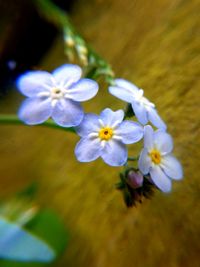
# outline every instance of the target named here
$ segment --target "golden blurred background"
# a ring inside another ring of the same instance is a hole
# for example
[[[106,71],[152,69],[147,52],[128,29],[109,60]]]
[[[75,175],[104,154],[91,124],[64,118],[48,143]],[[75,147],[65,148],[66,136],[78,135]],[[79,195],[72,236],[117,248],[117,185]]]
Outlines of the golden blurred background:
[[[200,267],[200,206],[199,202],[200,192],[199,168],[200,152],[199,130],[200,116],[199,103],[200,99],[199,82],[200,51],[199,24],[200,4],[199,0],[114,0],[79,0],[74,3],[70,14],[72,21],[77,29],[96,51],[104,57],[112,65],[117,77],[122,77],[131,81],[145,90],[146,96],[157,105],[157,109],[168,125],[168,129],[174,138],[175,147],[174,153],[181,161],[184,167],[184,179],[180,182],[174,182],[172,193],[166,194],[157,191],[151,200],[146,200],[135,208],[127,209],[123,203],[122,196],[115,188],[120,168],[109,167],[100,160],[90,163],[80,163],[76,161],[73,150],[75,145],[79,138],[72,133],[40,127],[14,126],[0,126],[0,198],[11,196],[22,189],[33,181],[37,181],[39,185],[38,201],[41,205],[52,208],[59,214],[70,231],[70,239],[68,247],[64,254],[54,266],[59,267],[69,266],[76,267],[135,267]],[[115,110],[124,107],[124,103],[108,94],[107,89],[102,82],[98,96],[84,105],[86,111],[98,113],[107,106]],[[39,65],[42,69],[51,70],[67,61],[63,51],[63,40],[59,35]],[[13,89],[0,103],[0,113],[16,113],[23,97]],[[132,145],[129,150],[134,152],[136,146]]]

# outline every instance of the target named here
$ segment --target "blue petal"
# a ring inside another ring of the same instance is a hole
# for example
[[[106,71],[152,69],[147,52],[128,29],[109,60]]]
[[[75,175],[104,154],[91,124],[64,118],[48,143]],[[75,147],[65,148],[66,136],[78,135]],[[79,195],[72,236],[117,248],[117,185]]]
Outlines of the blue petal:
[[[84,101],[88,100],[92,98],[97,94],[98,90],[98,85],[95,81],[88,79],[81,79],[76,83],[72,85],[68,91],[69,97],[74,100],[77,101]]]
[[[76,127],[76,130],[79,135],[83,137],[83,136],[87,136],[91,133],[98,132],[100,128],[99,118],[98,116],[94,114],[88,113],[89,114],[85,114],[83,119],[80,125]]]
[[[98,138],[91,138],[85,137],[87,138],[82,138],[77,144],[75,148],[75,154],[78,161],[83,162],[88,162],[96,160],[100,155],[101,153],[102,147]]]
[[[51,74],[45,71],[30,71],[20,76],[17,81],[16,84],[21,93],[29,97],[35,97],[38,93],[46,91],[47,93],[49,90],[52,86],[52,79],[51,81],[52,76]]]
[[[149,156],[148,155],[148,150],[145,148],[141,151],[138,163],[138,166],[140,170],[144,175],[148,174],[151,166],[151,160]]]
[[[143,137],[143,127],[138,123],[131,121],[124,121],[119,125],[120,126],[116,128],[115,133],[118,136],[122,138],[122,142],[125,144],[129,144],[137,142]]]
[[[138,103],[135,101],[132,102],[132,107],[136,117],[140,123],[144,125],[147,124],[148,120],[147,115],[147,111],[145,107],[139,103]]]
[[[148,110],[148,117],[150,122],[156,127],[161,129],[166,130],[167,127],[163,120],[161,119],[156,110],[157,109],[152,108]]]
[[[161,191],[165,192],[169,192],[171,189],[171,181],[162,170],[159,165],[154,165],[150,170],[150,172],[151,178],[154,183]]]
[[[134,100],[134,94],[138,92],[139,89],[133,84],[123,79],[116,79],[115,81],[115,85],[109,87],[108,89],[110,93],[120,99],[125,101],[129,103],[132,103]]]
[[[131,103],[134,99],[133,95],[127,90],[125,88],[121,88],[116,86],[110,86],[108,89],[110,94],[111,94],[116,97],[126,102]]]
[[[78,126],[81,122],[83,118],[84,114],[83,110],[80,104],[79,103],[72,100],[66,99],[62,99],[60,102],[59,100],[53,110],[52,117],[55,122],[59,125],[65,127],[69,127]]]
[[[139,89],[138,88],[137,86],[136,86],[132,83],[126,80],[121,78],[117,78],[116,80],[115,78],[115,85],[119,87],[124,88],[130,91],[131,92],[135,92],[137,93]]]
[[[127,151],[126,147],[123,143],[113,140],[111,140],[106,143],[101,156],[102,158],[108,165],[113,166],[121,166],[125,164],[127,160]]]
[[[162,154],[166,154],[171,152],[173,149],[173,140],[171,136],[169,134],[162,130],[157,130],[154,134],[154,142],[157,149],[158,147],[158,149]]]
[[[131,103],[134,99],[134,93],[137,93],[139,89],[136,86],[129,82],[123,79],[116,79],[115,81],[115,85],[109,87],[109,92],[113,95],[120,99],[129,103]]]
[[[21,227],[13,223],[8,221],[3,218],[0,218],[0,256],[1,260],[3,259],[15,261],[20,261],[24,263],[21,264],[23,267],[25,262],[50,262],[55,259],[55,253],[50,246],[43,241]]]
[[[105,126],[112,126],[116,123],[121,123],[123,121],[124,115],[124,111],[122,110],[115,111],[115,112],[108,108],[107,108],[103,110],[100,115],[100,118],[103,122]]]
[[[81,68],[77,65],[69,64],[64,64],[53,71],[52,75],[53,75],[55,79],[58,84],[59,85],[64,86],[68,86],[76,82],[81,78],[82,72]]]
[[[161,166],[165,173],[170,177],[176,180],[178,180],[182,179],[183,175],[183,172],[182,167],[180,163],[175,157],[171,155],[166,155],[168,156],[163,157],[163,159],[161,163]]]
[[[52,108],[50,99],[34,98],[29,98],[25,100],[24,101],[21,106],[18,113],[19,118],[27,124],[31,125],[40,124],[47,120],[51,115],[52,113]]]
[[[145,127],[144,125],[144,147],[149,151],[154,148],[154,133],[153,129],[150,125],[146,125]]]

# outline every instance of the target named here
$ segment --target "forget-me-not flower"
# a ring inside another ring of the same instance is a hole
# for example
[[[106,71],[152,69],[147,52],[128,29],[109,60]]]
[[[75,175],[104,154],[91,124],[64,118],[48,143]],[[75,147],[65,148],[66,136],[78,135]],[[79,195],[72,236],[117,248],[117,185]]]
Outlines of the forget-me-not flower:
[[[100,116],[93,114],[85,114],[84,118],[80,125],[76,128],[78,133],[81,137],[81,139],[76,146],[75,150],[75,154],[77,158],[80,162],[89,162],[95,160],[100,156],[108,165],[115,166],[120,166],[125,164],[127,160],[127,150],[125,145],[134,143],[140,140],[143,136],[143,127],[138,123],[131,121],[123,121],[124,115],[123,110],[119,110],[115,112],[108,108],[106,108],[101,112]]]
[[[148,125],[144,127],[144,147],[140,155],[139,162],[138,161],[140,171],[145,175],[149,173],[153,182],[158,188],[164,192],[169,192],[171,189],[171,179],[180,180],[183,175],[182,167],[178,160],[171,154],[173,147],[173,140],[169,134],[162,130],[158,130],[154,132],[152,126]]]
[[[139,122],[144,125],[148,123],[149,120],[153,125],[157,127],[157,128],[166,129],[166,125],[165,124],[158,114],[155,108],[155,105],[149,101],[146,97],[143,96],[144,90],[140,89],[133,84],[123,79],[116,79],[114,85],[109,87],[109,91],[110,93],[118,98],[131,104],[133,110]]]
[[[66,64],[59,67],[52,72],[52,74],[45,71],[30,71],[20,76],[17,82],[17,86],[21,93],[28,97],[23,103],[18,114],[21,120],[30,125],[40,124],[42,123],[51,117],[59,125],[66,127],[70,127],[79,125],[83,118],[84,114],[83,110],[79,102],[88,100],[95,96],[98,90],[98,84],[93,80],[85,78],[81,79],[82,70],[79,66],[71,64]]]

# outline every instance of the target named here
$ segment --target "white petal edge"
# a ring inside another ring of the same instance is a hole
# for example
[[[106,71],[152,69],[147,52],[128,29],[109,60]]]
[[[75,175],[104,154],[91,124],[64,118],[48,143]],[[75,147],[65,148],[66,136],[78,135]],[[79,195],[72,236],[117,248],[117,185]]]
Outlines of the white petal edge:
[[[161,164],[161,166],[165,173],[170,177],[175,180],[179,180],[183,178],[183,171],[182,167],[180,163],[174,156],[170,155],[167,155],[163,157]]]
[[[138,166],[140,170],[144,175],[148,174],[151,166],[151,160],[149,156],[148,157],[148,153],[147,149],[144,148],[141,152],[140,155],[138,163]]]
[[[166,193],[171,191],[171,181],[169,177],[164,173],[160,166],[156,165],[154,165],[150,170],[150,175],[152,180],[157,187],[162,191]]]

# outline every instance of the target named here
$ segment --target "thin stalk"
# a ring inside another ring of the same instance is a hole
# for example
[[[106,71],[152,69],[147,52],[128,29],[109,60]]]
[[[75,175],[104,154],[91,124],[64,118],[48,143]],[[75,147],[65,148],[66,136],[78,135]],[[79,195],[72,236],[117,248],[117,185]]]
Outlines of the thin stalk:
[[[28,126],[23,122],[15,115],[11,114],[0,114],[0,125],[19,125]],[[41,124],[37,125],[38,126],[43,126],[51,128],[58,129],[70,132],[74,132],[75,134],[75,129],[72,127],[68,128],[64,127],[62,127],[58,125],[53,121],[51,120],[49,120]]]
[[[64,37],[64,43],[65,51],[68,56],[72,58],[75,57],[72,55],[78,55],[79,60],[86,68],[86,72],[91,78],[96,79],[100,76],[104,76],[106,81],[112,85],[114,77],[114,73],[110,65],[100,56],[93,50],[76,30],[72,24],[66,12],[61,9],[50,0],[32,0],[33,4],[37,6],[36,7],[40,15],[46,20],[54,25],[59,31],[63,33]],[[92,73],[92,78],[91,76]]]
[[[135,156],[137,157],[128,157],[127,161],[137,161],[139,158],[139,156]]]

